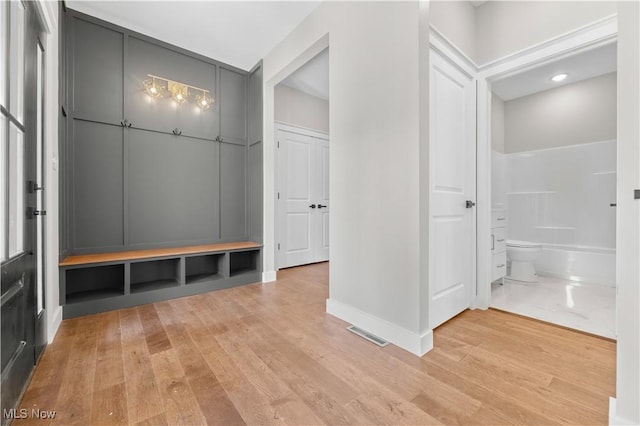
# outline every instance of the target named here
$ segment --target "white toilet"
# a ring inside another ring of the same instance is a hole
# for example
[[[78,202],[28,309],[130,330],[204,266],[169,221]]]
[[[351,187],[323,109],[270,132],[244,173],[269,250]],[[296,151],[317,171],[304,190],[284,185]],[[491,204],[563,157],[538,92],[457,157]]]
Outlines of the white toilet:
[[[514,240],[506,240],[507,252],[507,256],[511,263],[510,274],[505,278],[512,280],[530,283],[537,283],[538,279],[533,262],[539,258],[542,252],[542,245],[538,243]]]

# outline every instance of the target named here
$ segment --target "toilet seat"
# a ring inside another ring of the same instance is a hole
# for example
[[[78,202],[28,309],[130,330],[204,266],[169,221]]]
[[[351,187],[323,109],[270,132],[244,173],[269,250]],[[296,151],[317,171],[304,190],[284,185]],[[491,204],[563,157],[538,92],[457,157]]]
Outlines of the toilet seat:
[[[530,248],[538,248],[542,246],[540,245],[542,244],[533,242],[517,240],[507,240],[505,244],[509,247]]]

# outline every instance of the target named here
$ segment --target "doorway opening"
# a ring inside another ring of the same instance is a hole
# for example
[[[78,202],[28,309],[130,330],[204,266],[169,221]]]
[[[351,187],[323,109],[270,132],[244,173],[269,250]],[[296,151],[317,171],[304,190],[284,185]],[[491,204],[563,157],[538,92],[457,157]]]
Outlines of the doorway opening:
[[[276,196],[275,235],[276,249],[275,264],[276,270],[305,264],[329,261],[330,200],[329,187],[329,50],[327,47],[274,87],[275,139],[275,178]]]
[[[616,71],[617,67],[616,42],[611,42],[562,57],[491,82],[491,136],[492,282],[490,300],[491,307],[527,316],[609,338],[615,338],[616,280],[615,276],[616,250]]]

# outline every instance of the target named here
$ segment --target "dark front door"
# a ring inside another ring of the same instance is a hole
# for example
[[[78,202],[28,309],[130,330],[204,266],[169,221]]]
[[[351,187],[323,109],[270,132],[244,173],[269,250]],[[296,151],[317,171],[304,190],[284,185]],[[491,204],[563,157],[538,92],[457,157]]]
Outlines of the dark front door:
[[[0,193],[1,202],[0,221],[2,235],[0,252],[1,264],[1,383],[2,425],[15,416],[14,408],[27,384],[36,359],[36,335],[42,336],[43,318],[43,287],[38,287],[39,282],[37,269],[39,250],[38,226],[42,212],[39,208],[41,177],[38,171],[38,144],[42,142],[42,97],[38,102],[38,96],[42,96],[42,68],[39,45],[40,27],[32,2],[4,2],[0,3],[0,73],[2,85],[0,89]]]

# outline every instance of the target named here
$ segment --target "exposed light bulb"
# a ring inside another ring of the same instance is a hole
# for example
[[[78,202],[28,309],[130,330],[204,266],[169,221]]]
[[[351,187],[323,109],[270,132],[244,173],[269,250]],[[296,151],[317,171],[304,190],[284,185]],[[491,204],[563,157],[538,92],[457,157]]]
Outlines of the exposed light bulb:
[[[196,98],[197,105],[202,109],[204,110],[209,108],[213,102],[213,99],[208,96],[206,91],[202,90],[204,91],[199,95]]]
[[[154,98],[159,98],[163,96],[162,89],[157,83],[155,77],[150,78],[152,79],[144,81],[145,90],[148,96],[149,96],[153,99]]]
[[[551,78],[553,80],[551,81],[558,82],[563,81],[568,76],[566,73],[562,73],[556,75]]]
[[[176,96],[176,97],[178,100],[182,100],[183,98],[182,94],[178,93]]]

